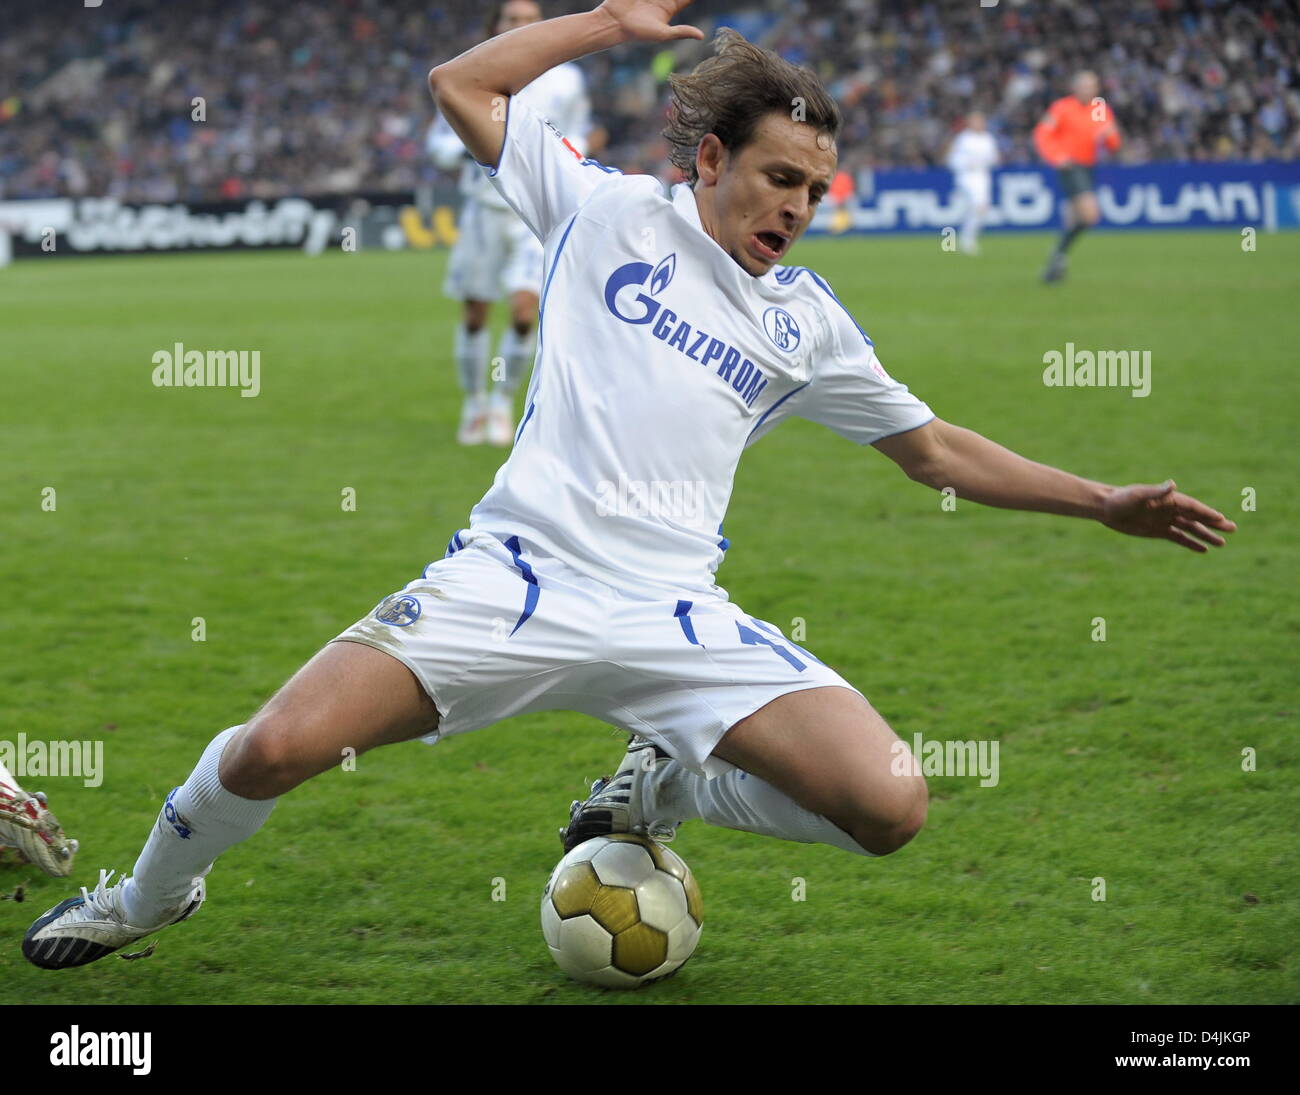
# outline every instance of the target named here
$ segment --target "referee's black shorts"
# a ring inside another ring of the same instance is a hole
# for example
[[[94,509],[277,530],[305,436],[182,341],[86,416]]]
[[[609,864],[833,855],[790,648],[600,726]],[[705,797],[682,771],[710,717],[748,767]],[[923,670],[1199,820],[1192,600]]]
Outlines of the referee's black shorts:
[[[1072,165],[1058,170],[1058,180],[1064,195],[1068,198],[1072,199],[1080,194],[1095,191],[1094,168],[1080,165]]]

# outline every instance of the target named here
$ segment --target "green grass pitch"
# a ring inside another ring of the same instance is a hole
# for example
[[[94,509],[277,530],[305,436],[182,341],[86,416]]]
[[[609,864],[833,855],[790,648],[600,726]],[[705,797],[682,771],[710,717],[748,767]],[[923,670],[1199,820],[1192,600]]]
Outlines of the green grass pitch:
[[[323,643],[434,560],[490,483],[502,453],[453,443],[459,400],[449,353],[456,309],[438,294],[445,255],[406,253],[214,255],[19,262],[0,273],[5,398],[0,445],[4,553],[0,672],[5,738],[103,740],[104,785],[30,777],[83,846],[72,882],[0,866],[0,891],[26,897],[0,902],[0,962],[11,997],[65,1003],[201,1002],[1300,1002],[1300,878],[1295,497],[1300,479],[1295,367],[1300,236],[1263,236],[1252,254],[1233,233],[1093,234],[1076,246],[1069,281],[1049,289],[1037,283],[1047,236],[988,236],[980,259],[943,252],[936,238],[805,241],[792,258],[823,273],[877,344],[882,362],[942,415],[1037,459],[1110,483],[1176,481],[1240,523],[1227,549],[1204,556],[1072,520],[957,505],[907,480],[884,458],[804,421],[785,424],[743,459],[726,528],[733,545],[718,577],[739,604],[787,630],[804,620],[804,644],[861,688],[904,738],[998,740],[1001,782],[935,777],[928,828],[898,855],[875,860],[688,823],[674,845],[701,879],[707,917],[699,951],[678,977],[635,994],[604,993],[567,981],[544,950],[537,909],[569,801],[622,755],[615,730],[563,711],[521,718],[429,748],[415,742],[374,752],[285,796],[262,833],[220,859],[199,917],[160,936],[153,957],[53,974],[27,967],[18,944],[30,920],[108,867],[128,871],[162,801],[217,731],[242,720]],[[190,347],[261,350],[262,393],[152,387],[152,354],[179,341]],[[1151,350],[1152,393],[1043,386],[1043,354],[1070,341],[1080,348]],[[57,510],[41,509],[43,488],[57,490]]]

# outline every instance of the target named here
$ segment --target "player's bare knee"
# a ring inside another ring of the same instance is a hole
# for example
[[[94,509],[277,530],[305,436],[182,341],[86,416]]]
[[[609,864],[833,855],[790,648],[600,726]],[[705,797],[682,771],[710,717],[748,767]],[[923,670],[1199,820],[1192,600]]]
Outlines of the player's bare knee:
[[[870,814],[850,830],[856,842],[873,855],[884,856],[899,850],[913,839],[925,825],[928,812],[928,793],[924,778],[907,776],[907,789],[893,800],[883,811],[878,803],[871,804]]]
[[[898,851],[912,840],[924,825],[924,814],[892,825],[882,826],[877,823],[867,827],[860,827],[852,831],[855,841],[874,856],[885,856]]]
[[[287,726],[274,715],[258,714],[229,744],[222,756],[219,775],[222,785],[232,793],[246,798],[261,799],[276,797],[300,783],[306,777],[302,770],[300,750],[294,748]]]

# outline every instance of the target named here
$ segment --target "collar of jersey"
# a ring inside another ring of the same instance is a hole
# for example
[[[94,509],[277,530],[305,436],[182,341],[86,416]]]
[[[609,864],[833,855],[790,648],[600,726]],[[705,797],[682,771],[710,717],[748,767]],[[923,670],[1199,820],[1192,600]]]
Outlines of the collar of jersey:
[[[674,185],[671,189],[671,198],[675,211],[685,220],[700,231],[704,232],[694,192],[688,183],[682,182]],[[757,278],[751,276],[736,264],[741,273],[745,275],[747,281],[775,285],[774,277],[777,271],[784,268],[778,264],[774,266],[766,273]],[[729,261],[734,262],[728,255]],[[709,238],[717,246],[716,242]]]
[[[699,230],[704,231],[698,211],[697,203],[692,189],[689,184],[682,182],[674,185],[671,190],[671,196],[675,210],[686,220]]]

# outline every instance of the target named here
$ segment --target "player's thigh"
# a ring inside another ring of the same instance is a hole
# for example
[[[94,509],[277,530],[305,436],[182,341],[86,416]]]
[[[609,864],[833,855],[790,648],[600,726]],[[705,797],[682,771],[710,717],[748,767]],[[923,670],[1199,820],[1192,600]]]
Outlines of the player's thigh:
[[[913,833],[924,821],[927,797],[924,780],[911,762],[911,752],[863,696],[849,688],[831,686],[807,689],[782,695],[735,724],[715,747],[713,754],[777,787],[806,808],[823,815],[853,834],[864,831],[880,835],[906,830]]]
[[[340,763],[345,757],[358,755],[377,746],[407,740],[436,730],[440,718],[437,708],[409,668],[398,659],[376,648],[352,642],[332,642],[319,651],[247,722],[227,747],[221,762],[221,781],[231,792],[252,798],[270,798]]]
[[[1078,194],[1074,200],[1075,215],[1077,222],[1090,227],[1096,224],[1100,218],[1100,212],[1097,198],[1095,192],[1089,190]]]

